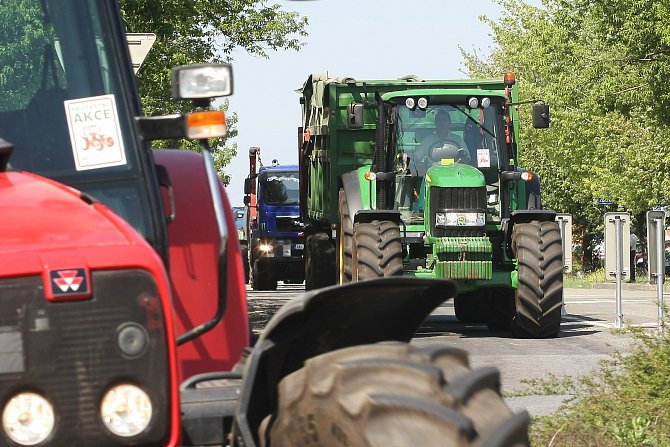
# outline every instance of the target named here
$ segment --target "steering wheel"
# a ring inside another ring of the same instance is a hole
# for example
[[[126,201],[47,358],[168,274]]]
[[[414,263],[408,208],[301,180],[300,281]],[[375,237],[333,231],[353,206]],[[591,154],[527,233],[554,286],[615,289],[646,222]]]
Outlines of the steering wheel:
[[[454,140],[448,139],[442,142],[434,142],[429,148],[426,158],[435,162],[439,162],[441,159],[450,158],[454,159],[458,163],[471,163],[471,158],[468,150],[459,146]]]

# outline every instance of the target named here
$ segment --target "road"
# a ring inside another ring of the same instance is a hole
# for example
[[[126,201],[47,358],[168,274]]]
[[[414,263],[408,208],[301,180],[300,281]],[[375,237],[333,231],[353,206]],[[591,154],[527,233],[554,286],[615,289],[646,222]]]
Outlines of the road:
[[[549,414],[557,409],[563,401],[572,397],[565,395],[549,396],[538,394],[537,387],[533,387],[528,381],[543,378],[579,377],[591,374],[599,367],[599,363],[615,352],[629,352],[631,345],[631,336],[615,329],[616,312],[615,293],[613,288],[597,289],[566,289],[564,294],[565,310],[559,338],[543,340],[512,339],[508,333],[489,332],[484,324],[464,324],[455,319],[452,300],[444,303],[431,314],[421,327],[413,341],[416,345],[427,345],[437,343],[450,343],[469,351],[471,367],[496,366],[501,372],[502,390],[509,405],[515,410],[526,409],[534,416]],[[626,284],[622,291],[622,313],[625,326],[639,326],[655,331],[657,319],[657,293],[655,288]],[[277,291],[271,292],[248,291],[250,316],[254,330],[259,333],[268,320],[284,302],[304,291],[302,286],[280,284]],[[666,303],[670,298],[666,292],[664,299]]]

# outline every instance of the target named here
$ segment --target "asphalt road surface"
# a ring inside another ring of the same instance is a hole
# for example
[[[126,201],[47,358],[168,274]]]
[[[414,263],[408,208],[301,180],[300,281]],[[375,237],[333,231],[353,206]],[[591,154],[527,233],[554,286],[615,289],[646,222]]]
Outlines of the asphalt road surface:
[[[568,395],[542,395],[529,381],[544,378],[580,377],[593,374],[602,360],[608,358],[615,352],[629,352],[631,345],[630,335],[615,328],[616,314],[616,293],[613,284],[599,289],[564,289],[564,313],[560,336],[554,339],[538,340],[515,339],[505,332],[491,332],[482,324],[464,324],[455,319],[452,300],[447,301],[435,310],[422,325],[413,341],[418,345],[450,343],[469,351],[471,367],[496,366],[501,372],[502,390],[507,402],[513,410],[527,409],[533,416],[550,414],[558,409],[561,404],[573,397]],[[624,327],[637,326],[653,332],[657,330],[658,301],[656,287],[625,284],[621,294],[621,305]],[[277,291],[269,292],[248,291],[250,321],[255,332],[259,334],[269,319],[284,302],[304,292],[303,286],[280,284]],[[664,302],[670,301],[670,296],[666,292]]]

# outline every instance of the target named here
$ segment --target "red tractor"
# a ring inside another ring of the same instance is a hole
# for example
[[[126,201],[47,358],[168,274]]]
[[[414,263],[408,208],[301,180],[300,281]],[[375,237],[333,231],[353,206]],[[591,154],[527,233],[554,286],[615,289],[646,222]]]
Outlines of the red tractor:
[[[0,32],[0,349],[0,446],[171,446],[391,445],[527,445],[528,414],[513,414],[500,397],[498,372],[492,368],[470,370],[465,352],[452,347],[417,348],[407,344],[418,326],[434,307],[455,294],[453,282],[395,278],[315,290],[288,304],[274,317],[254,347],[250,347],[243,268],[231,209],[213,163],[207,139],[225,135],[225,115],[208,107],[213,98],[232,94],[232,73],[229,65],[198,65],[173,69],[173,97],[194,102],[199,109],[185,116],[143,117],[118,5],[115,1],[83,0],[7,0],[2,3],[3,28]],[[202,153],[150,149],[152,139],[190,138],[201,141]],[[109,138],[99,150],[85,150],[79,142],[92,127]]]

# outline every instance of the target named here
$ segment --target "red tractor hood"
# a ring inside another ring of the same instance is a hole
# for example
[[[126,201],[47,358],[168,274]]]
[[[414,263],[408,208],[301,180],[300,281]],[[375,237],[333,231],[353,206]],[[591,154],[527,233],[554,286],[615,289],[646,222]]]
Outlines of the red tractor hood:
[[[48,272],[56,270],[83,269],[88,273],[92,270],[140,267],[155,269],[160,262],[159,257],[133,228],[104,205],[82,196],[79,191],[42,177],[26,172],[0,172],[0,278],[42,274],[48,282]]]

